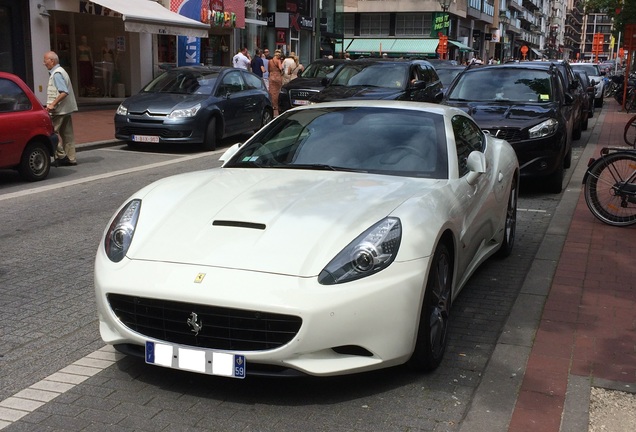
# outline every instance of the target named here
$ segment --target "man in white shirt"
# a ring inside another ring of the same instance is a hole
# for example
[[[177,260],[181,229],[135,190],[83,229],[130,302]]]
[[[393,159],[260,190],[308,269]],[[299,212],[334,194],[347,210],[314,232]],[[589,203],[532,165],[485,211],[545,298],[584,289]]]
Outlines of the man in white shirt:
[[[249,71],[251,67],[251,62],[248,51],[247,47],[243,47],[233,58],[232,63],[233,63],[233,67],[238,68],[244,69]]]

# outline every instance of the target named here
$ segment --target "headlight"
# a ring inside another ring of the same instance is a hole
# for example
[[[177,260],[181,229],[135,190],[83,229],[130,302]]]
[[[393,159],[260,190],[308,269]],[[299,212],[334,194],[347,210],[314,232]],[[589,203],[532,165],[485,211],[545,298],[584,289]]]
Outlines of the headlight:
[[[559,124],[557,120],[553,119],[549,119],[529,129],[529,138],[533,139],[534,138],[540,138],[548,136],[556,133]]]
[[[122,260],[131,244],[138,219],[142,200],[134,199],[124,206],[114,219],[106,233],[104,243],[105,251],[110,260],[114,262],[118,262]]]
[[[128,109],[122,104],[120,104],[117,109],[116,112],[117,115],[121,115],[123,116],[127,115]]]
[[[340,252],[322,271],[318,277],[318,283],[325,285],[329,285],[347,282],[374,274],[387,267],[392,263],[396,256],[401,242],[401,224],[399,218],[389,217],[374,225],[358,237]]]
[[[187,108],[177,109],[171,112],[168,116],[168,118],[179,118],[194,117],[201,108],[201,104],[200,104],[195,105],[195,106]]]

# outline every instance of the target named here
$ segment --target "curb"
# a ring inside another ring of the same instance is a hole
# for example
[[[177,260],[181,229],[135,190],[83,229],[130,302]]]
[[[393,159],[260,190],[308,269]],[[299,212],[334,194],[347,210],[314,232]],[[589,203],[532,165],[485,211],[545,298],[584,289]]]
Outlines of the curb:
[[[601,111],[580,157],[574,166],[566,172],[566,186],[528,273],[500,336],[467,412],[461,423],[459,432],[487,432],[508,430],[533,344],[535,335],[542,317],[544,305],[551,288],[552,281],[582,188],[581,181],[587,169],[587,162],[594,153],[605,117],[605,111]],[[562,431],[580,431],[581,411],[585,410],[585,426],[587,421],[590,393],[590,383],[579,382],[579,377],[570,377],[567,390]],[[575,386],[583,388],[577,392],[574,391]],[[570,397],[570,381],[572,385],[572,397]],[[567,410],[575,405],[577,409]]]

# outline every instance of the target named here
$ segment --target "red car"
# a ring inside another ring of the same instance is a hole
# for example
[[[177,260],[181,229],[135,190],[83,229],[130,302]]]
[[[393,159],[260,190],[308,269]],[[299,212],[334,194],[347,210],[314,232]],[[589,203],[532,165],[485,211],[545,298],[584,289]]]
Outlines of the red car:
[[[17,169],[23,178],[29,181],[36,181],[43,180],[48,176],[51,164],[51,157],[54,153],[59,138],[54,132],[50,116],[27,85],[18,77],[12,74],[0,72],[0,169],[9,168]]]

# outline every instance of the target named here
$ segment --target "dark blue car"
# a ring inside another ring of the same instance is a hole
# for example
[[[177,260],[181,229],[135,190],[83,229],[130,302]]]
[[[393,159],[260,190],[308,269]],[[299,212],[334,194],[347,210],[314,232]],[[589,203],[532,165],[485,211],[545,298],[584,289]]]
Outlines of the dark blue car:
[[[251,72],[237,68],[196,66],[170,69],[152,81],[137,94],[125,100],[118,108],[115,115],[115,136],[133,146],[143,143],[167,143],[180,144],[187,143],[202,144],[206,150],[215,150],[217,141],[225,137],[258,130],[273,118],[273,110],[269,94],[262,79]]]

